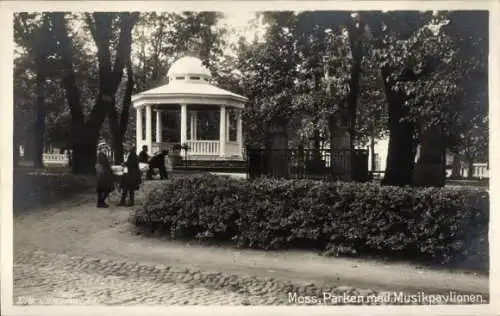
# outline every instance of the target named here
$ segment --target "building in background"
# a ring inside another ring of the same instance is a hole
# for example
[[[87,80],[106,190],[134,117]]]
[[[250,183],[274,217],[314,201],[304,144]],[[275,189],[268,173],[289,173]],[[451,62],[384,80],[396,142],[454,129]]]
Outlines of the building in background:
[[[388,152],[389,136],[384,138],[376,139],[374,147],[374,154],[369,148],[369,171],[374,172],[374,174],[382,176],[386,168],[386,164]],[[487,162],[478,162],[474,164],[473,177],[481,179],[485,178],[489,178],[489,166]],[[464,178],[468,178],[469,171],[466,163],[463,161],[461,162],[460,175]],[[447,172],[447,177],[451,176],[451,166],[453,158],[452,155],[447,154],[446,158]],[[375,167],[374,170],[372,170],[372,157],[373,155]]]

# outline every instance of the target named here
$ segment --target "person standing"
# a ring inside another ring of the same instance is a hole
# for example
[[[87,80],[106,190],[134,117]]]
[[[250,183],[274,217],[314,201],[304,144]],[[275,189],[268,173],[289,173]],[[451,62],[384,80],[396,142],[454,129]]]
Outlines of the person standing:
[[[105,208],[110,207],[106,204],[106,200],[109,195],[114,189],[114,182],[113,175],[110,163],[106,155],[103,153],[102,148],[98,154],[96,167],[97,185],[97,208]]]
[[[133,206],[135,203],[134,197],[135,193],[139,188],[141,183],[141,174],[139,166],[139,159],[136,153],[136,148],[132,147],[129,152],[126,162],[123,164],[126,169],[122,177],[121,184],[121,189],[122,189],[120,202],[117,206]],[[129,197],[129,201],[130,202],[126,203],[127,194]]]
[[[145,145],[141,147],[143,148],[139,154],[139,163],[146,163],[146,165],[149,161],[148,148],[149,147]]]
[[[142,177],[142,172],[145,168],[148,176],[150,172],[148,168],[150,157],[148,154],[148,147],[149,146],[145,145],[141,147],[143,148],[139,154],[139,165],[141,172],[141,179]]]

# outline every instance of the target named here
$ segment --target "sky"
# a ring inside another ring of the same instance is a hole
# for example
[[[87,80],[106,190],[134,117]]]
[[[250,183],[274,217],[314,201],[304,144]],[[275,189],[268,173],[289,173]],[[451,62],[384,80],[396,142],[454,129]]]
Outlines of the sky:
[[[220,21],[220,24],[227,26],[234,31],[229,33],[227,39],[229,43],[236,43],[241,37],[245,37],[248,42],[252,42],[256,35],[259,37],[263,36],[265,28],[256,18],[256,12],[240,11],[242,12],[224,12],[225,18]],[[232,55],[233,52],[230,47],[226,47],[225,54]]]
[[[246,38],[248,42],[253,41],[256,35],[259,37],[263,36],[265,29],[264,25],[256,19],[256,12],[248,11],[224,12],[220,11],[225,16],[218,22],[218,27],[224,27],[230,31],[225,35],[228,46],[224,47],[224,54],[227,56],[234,55],[236,52],[231,48],[231,44],[236,44],[241,37]],[[139,44],[136,43],[132,43],[132,47],[134,54],[134,59],[138,56],[135,53],[140,52]],[[86,49],[92,50],[96,49],[92,40],[87,42]],[[81,26],[76,26],[76,29],[84,30]],[[148,31],[146,28],[145,35],[147,36]]]
[[[244,35],[248,37],[253,38],[254,34],[255,34],[256,30],[250,27],[251,23],[255,18],[255,12],[242,11],[240,12],[224,12],[225,18],[221,22],[226,24],[237,29]]]
[[[256,23],[256,12],[248,11],[239,11],[223,12],[224,18],[219,23],[220,26],[228,26],[232,31],[227,34],[227,40],[231,43],[237,43],[240,37],[245,37],[248,41],[252,41],[256,35],[261,36],[265,30],[264,26],[262,24]],[[70,26],[74,30],[79,30],[79,32],[84,32],[83,22],[82,20],[73,21]],[[90,51],[97,51],[93,41],[89,41],[83,46]],[[225,53],[229,55],[233,52],[229,47],[227,47]],[[137,52],[138,48],[133,44],[133,50]]]

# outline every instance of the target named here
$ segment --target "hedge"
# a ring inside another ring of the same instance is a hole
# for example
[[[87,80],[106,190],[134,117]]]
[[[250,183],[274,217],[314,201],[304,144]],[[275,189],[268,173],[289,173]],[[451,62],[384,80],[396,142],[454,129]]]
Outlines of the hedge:
[[[25,210],[30,209],[58,201],[86,191],[95,187],[95,177],[91,176],[75,175],[68,172],[37,172],[15,171],[13,185],[13,206],[14,210]]]
[[[133,212],[131,219],[138,230],[144,233],[154,233],[175,238],[190,238],[223,242],[232,242],[239,247],[267,249],[313,248],[329,255],[371,255],[404,259],[422,259],[441,264],[463,259],[475,254],[469,252],[488,250],[489,195],[487,190],[476,188],[419,188],[382,186],[372,183],[358,183],[326,182],[310,180],[289,180],[267,179],[248,181],[206,175],[179,179],[155,185],[146,195],[145,203]],[[471,238],[480,243],[479,247],[471,247]]]

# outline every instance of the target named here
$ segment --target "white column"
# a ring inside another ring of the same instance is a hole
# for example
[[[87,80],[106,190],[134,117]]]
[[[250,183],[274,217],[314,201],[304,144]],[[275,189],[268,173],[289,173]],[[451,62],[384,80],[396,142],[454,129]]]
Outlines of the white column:
[[[151,105],[146,105],[146,144],[148,147],[148,149],[151,153],[152,147],[152,120]]]
[[[225,158],[226,154],[225,146],[226,144],[226,119],[227,121],[226,114],[226,107],[225,105],[221,105],[220,110],[220,133],[219,137],[220,145],[219,144],[220,150],[220,156]]]
[[[190,140],[194,140],[196,139],[194,135],[195,128],[194,123],[195,125],[195,120],[194,114],[196,113],[195,111],[191,111],[190,114]]]
[[[136,107],[136,149],[139,151],[143,144],[142,122],[142,110],[139,106],[137,109]]]
[[[227,140],[230,140],[230,122],[231,124],[230,117],[231,112],[230,114],[231,109],[226,109],[226,134]]]
[[[237,115],[237,140],[239,151],[240,158],[241,157],[243,157],[243,151],[242,130],[242,110],[238,110]]]
[[[193,114],[194,131],[192,135],[194,135],[193,139],[196,140],[197,140],[197,130],[198,120],[198,116],[197,111],[194,111]]]
[[[162,121],[162,112],[158,110],[156,113],[156,140],[158,143],[162,143],[162,134],[163,130]]]
[[[187,143],[187,104],[181,104],[181,127],[180,138],[181,144]]]

